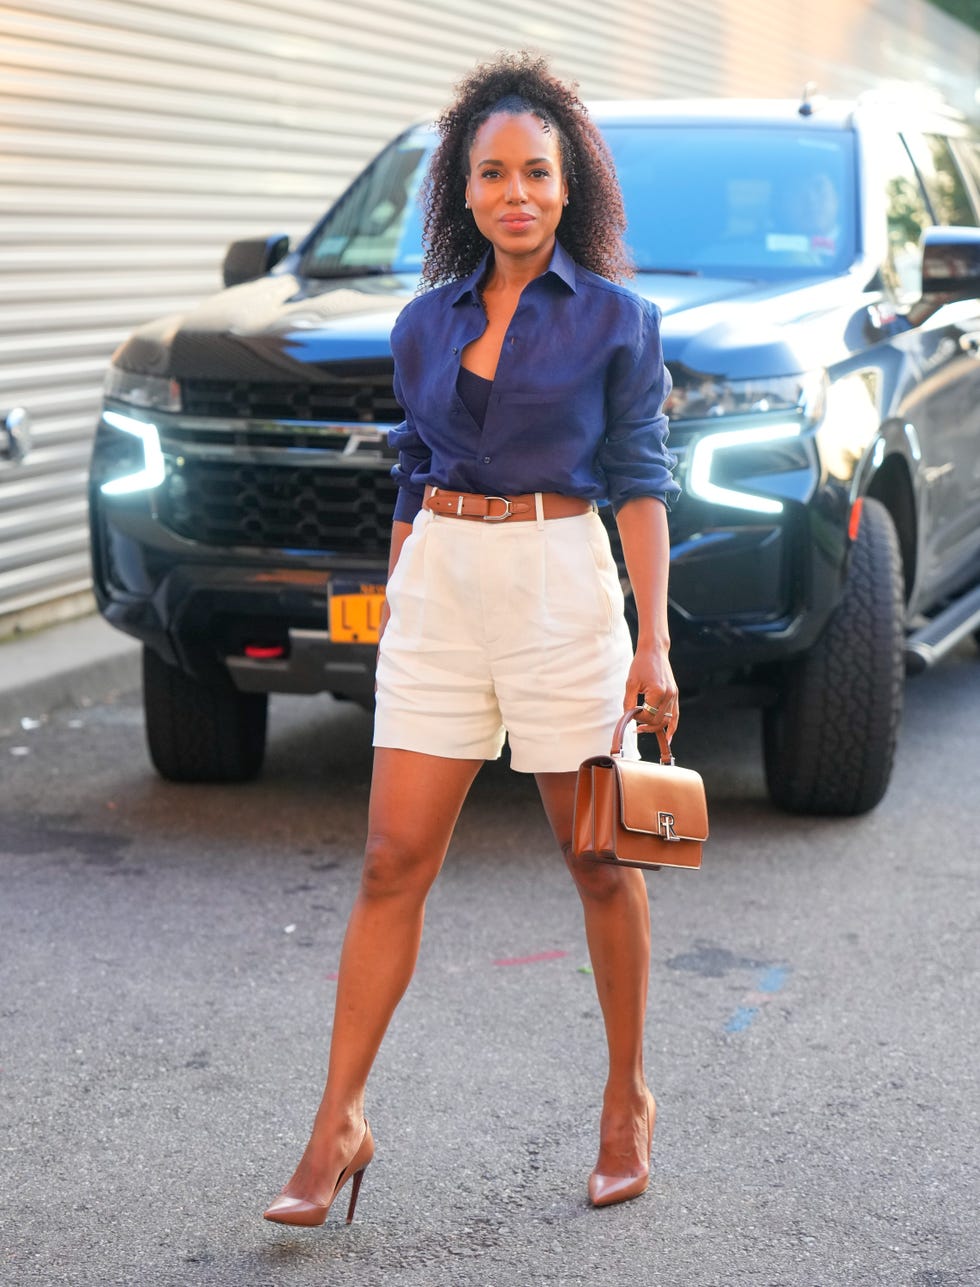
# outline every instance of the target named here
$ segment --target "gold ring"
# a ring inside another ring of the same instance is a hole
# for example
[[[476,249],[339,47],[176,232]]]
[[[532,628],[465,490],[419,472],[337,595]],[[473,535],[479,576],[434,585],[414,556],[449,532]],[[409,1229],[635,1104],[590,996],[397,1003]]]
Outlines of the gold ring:
[[[652,716],[656,716],[659,711],[659,706],[651,706],[646,702],[642,702],[642,709]]]

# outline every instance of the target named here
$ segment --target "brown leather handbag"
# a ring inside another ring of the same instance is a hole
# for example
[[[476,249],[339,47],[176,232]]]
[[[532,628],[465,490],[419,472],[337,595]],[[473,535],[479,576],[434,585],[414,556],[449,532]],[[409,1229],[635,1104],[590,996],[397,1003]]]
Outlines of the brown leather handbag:
[[[644,709],[638,706],[621,717],[614,733],[610,755],[586,759],[578,769],[573,826],[573,851],[576,857],[583,856],[610,863],[653,870],[663,867],[701,868],[702,845],[708,840],[707,804],[702,779],[698,773],[675,765],[665,730],[656,731],[661,755],[660,763],[622,759],[622,743],[626,728]]]

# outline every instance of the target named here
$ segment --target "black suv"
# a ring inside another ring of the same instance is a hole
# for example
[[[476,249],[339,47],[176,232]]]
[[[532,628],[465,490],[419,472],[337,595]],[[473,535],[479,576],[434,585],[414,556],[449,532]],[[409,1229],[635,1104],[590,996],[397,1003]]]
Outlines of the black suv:
[[[667,408],[683,494],[670,517],[672,658],[685,692],[722,687],[762,706],[766,776],[773,801],[797,812],[858,814],[879,802],[890,776],[906,666],[921,667],[980,624],[980,160],[976,137],[955,117],[875,103],[712,102],[607,104],[593,110],[614,155],[625,195],[638,289],[661,305],[665,354],[675,385]],[[417,287],[422,250],[417,191],[434,138],[419,127],[391,142],[294,250],[284,236],[234,243],[225,260],[226,289],[191,312],[142,327],[114,354],[90,469],[95,594],[107,620],[144,641],[144,698],[149,747],[156,769],[172,780],[244,780],[262,766],[269,692],[329,692],[370,705],[394,491],[386,432],[402,418],[391,389],[390,325]]]

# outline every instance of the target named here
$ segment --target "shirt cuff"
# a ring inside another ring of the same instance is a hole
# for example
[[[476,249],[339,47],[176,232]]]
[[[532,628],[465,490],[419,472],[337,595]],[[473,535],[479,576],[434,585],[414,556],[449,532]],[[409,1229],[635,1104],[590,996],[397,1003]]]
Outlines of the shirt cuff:
[[[412,524],[416,516],[421,510],[425,492],[417,492],[404,487],[399,487],[393,518],[393,520]]]
[[[661,492],[639,493],[618,498],[611,502],[614,514],[618,515],[622,508],[632,500],[648,497],[658,500],[663,504],[668,513],[671,512],[671,499],[676,499],[680,493],[680,489],[675,487],[668,492]]]

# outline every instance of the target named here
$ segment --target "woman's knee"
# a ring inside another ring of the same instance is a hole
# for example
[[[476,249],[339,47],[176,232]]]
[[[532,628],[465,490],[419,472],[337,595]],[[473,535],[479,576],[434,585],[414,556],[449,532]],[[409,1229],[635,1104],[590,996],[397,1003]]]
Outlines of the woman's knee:
[[[420,852],[410,844],[396,837],[383,834],[373,834],[368,837],[361,876],[360,893],[367,898],[384,898],[413,895],[424,898],[438,873],[442,857]]]
[[[627,872],[611,864],[584,857],[576,857],[572,851],[572,844],[569,842],[561,846],[565,860],[582,898],[601,900],[613,898],[622,892],[628,882]]]

